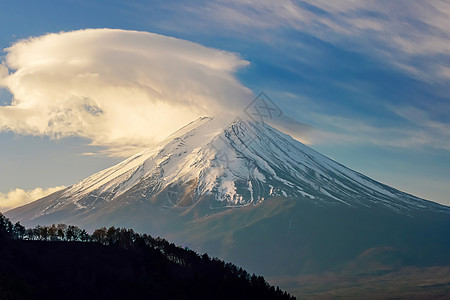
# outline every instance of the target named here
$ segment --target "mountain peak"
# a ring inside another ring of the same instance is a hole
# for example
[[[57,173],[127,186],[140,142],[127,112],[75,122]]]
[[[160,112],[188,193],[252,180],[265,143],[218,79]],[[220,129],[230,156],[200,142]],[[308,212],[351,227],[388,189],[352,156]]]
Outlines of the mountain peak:
[[[97,173],[64,190],[54,203],[35,204],[33,219],[68,211],[73,215],[84,215],[104,207],[114,208],[133,205],[136,201],[147,202],[158,202],[163,209],[191,209],[201,203],[202,210],[197,212],[199,216],[214,213],[219,209],[255,205],[270,197],[300,198],[319,205],[342,205],[350,207],[362,206],[367,207],[382,206],[394,211],[408,214],[411,209],[425,209],[441,210],[442,206],[407,194],[375,181],[336,162],[320,154],[296,140],[265,123],[238,118],[223,128],[220,119],[208,117],[201,117],[180,129],[156,146],[145,150],[112,167]]]

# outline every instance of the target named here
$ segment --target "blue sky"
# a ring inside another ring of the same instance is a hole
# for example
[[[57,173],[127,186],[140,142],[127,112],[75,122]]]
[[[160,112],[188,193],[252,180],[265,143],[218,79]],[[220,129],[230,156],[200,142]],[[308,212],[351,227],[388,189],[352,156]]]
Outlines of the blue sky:
[[[190,41],[208,47],[233,53],[248,65],[236,68],[234,75],[240,83],[256,94],[262,90],[275,101],[286,117],[311,126],[311,130],[305,138],[313,148],[347,166],[382,182],[424,198],[450,205],[450,2],[437,0],[423,1],[408,0],[400,1],[321,1],[196,1],[188,4],[181,1],[0,1],[0,48],[7,48],[21,39],[53,33],[91,28],[111,28],[151,32]],[[55,138],[42,133],[26,133],[4,127],[0,133],[0,200],[12,201],[12,197],[29,197],[27,192],[37,190],[69,185],[121,160],[116,156],[110,157],[112,144],[86,135]],[[11,93],[4,87],[0,92],[0,105],[5,108],[11,105]]]

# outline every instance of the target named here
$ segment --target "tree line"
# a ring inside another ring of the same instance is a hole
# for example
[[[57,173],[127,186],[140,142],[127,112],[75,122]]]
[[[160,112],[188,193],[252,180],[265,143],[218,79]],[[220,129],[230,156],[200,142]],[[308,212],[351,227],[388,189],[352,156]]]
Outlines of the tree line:
[[[207,253],[200,255],[193,250],[175,245],[160,237],[154,238],[147,234],[140,234],[131,229],[111,227],[110,228],[102,227],[95,230],[90,234],[85,230],[73,225],[60,224],[48,226],[37,226],[33,228],[26,228],[18,222],[14,224],[0,212],[0,239],[27,241],[48,241],[49,245],[53,242],[62,242],[89,243],[144,253],[151,256],[157,260],[157,265],[161,264],[163,258],[169,263],[175,265],[169,269],[176,273],[175,277],[186,277],[182,274],[192,274],[193,278],[203,278],[203,285],[214,287],[222,286],[224,290],[232,288],[244,291],[253,290],[252,294],[261,299],[294,299],[296,298],[268,284],[262,276],[250,274],[242,268],[215,258],[210,258]],[[167,268],[167,263],[163,263],[163,265]]]

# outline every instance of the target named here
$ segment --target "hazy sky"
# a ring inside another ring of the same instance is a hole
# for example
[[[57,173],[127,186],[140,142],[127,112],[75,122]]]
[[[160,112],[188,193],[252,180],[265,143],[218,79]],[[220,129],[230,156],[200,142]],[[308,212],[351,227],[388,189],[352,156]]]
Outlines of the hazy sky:
[[[310,131],[295,135],[315,149],[349,167],[382,182],[418,196],[450,205],[450,2],[437,0],[371,1],[367,0],[261,1],[92,1],[6,1],[0,0],[0,47],[5,49],[1,54],[0,79],[0,211],[29,201],[63,186],[67,186],[119,161],[121,157],[152,143],[199,115],[235,113],[262,90],[283,110],[285,119],[309,125]]]

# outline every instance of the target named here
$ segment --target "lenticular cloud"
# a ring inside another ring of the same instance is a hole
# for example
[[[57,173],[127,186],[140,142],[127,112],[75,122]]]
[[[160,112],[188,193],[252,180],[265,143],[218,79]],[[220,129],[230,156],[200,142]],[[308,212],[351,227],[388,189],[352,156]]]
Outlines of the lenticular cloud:
[[[105,29],[90,29],[52,34],[21,40],[6,50],[6,58],[0,67],[0,86],[7,88],[13,96],[12,104],[0,107],[0,131],[11,130],[20,134],[33,135],[46,135],[56,138],[71,136],[80,136],[91,140],[93,144],[118,149],[132,145],[141,147],[152,145],[183,125],[202,115],[214,115],[230,113],[239,107],[241,102],[249,99],[251,92],[237,81],[233,72],[248,64],[236,54],[206,47],[187,41],[146,32]]]

